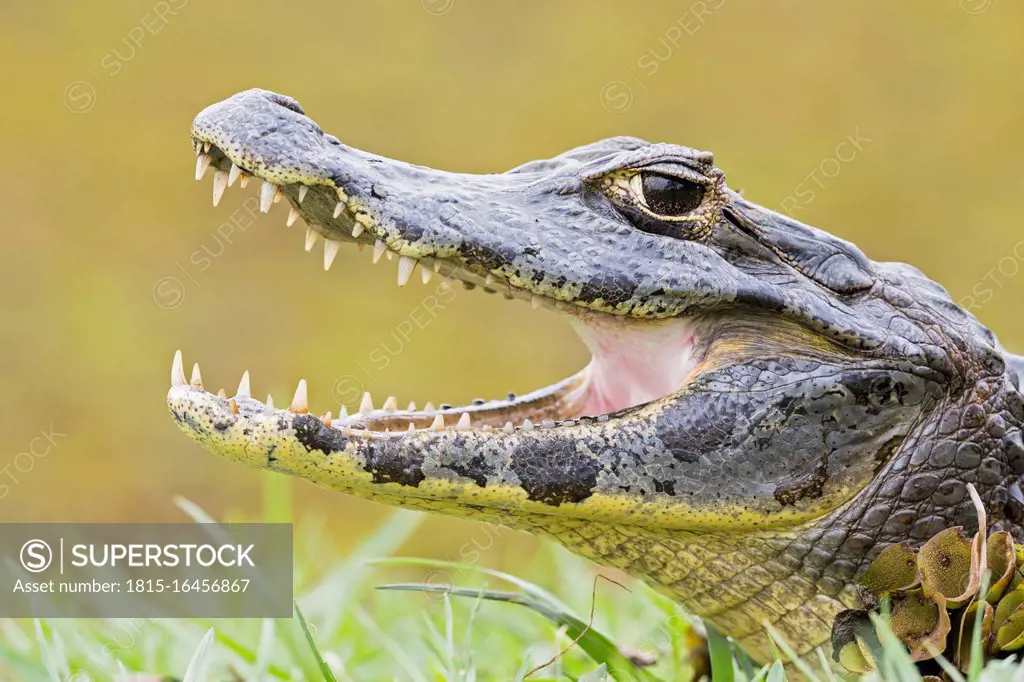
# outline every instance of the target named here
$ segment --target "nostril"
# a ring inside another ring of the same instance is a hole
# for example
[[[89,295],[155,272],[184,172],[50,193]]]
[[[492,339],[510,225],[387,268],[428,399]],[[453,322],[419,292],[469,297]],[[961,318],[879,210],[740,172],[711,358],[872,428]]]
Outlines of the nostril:
[[[300,104],[293,98],[275,93],[268,92],[267,95],[268,99],[274,103],[298,114],[305,115],[304,111]]]

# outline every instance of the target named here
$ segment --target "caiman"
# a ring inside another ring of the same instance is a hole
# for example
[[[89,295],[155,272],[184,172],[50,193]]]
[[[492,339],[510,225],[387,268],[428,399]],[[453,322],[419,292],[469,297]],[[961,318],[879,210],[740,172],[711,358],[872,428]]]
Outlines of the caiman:
[[[994,335],[938,285],[908,264],[872,261],[846,241],[755,204],[728,187],[710,152],[629,137],[613,137],[495,174],[459,174],[401,162],[356,149],[325,132],[288,96],[251,89],[202,110],[190,129],[199,179],[212,169],[214,205],[234,181],[258,178],[261,211],[283,199],[309,227],[309,241],[325,238],[325,268],[343,245],[366,245],[377,262],[384,254],[397,259],[398,285],[436,275],[564,313],[593,355],[587,367],[566,379],[528,394],[464,405],[400,409],[393,397],[377,408],[366,395],[357,411],[323,419],[308,412],[305,380],[285,410],[252,397],[247,373],[233,398],[204,391],[198,369],[186,380],[179,352],[173,364],[168,404],[176,424],[206,450],[252,467],[291,474],[331,489],[392,505],[487,521],[550,537],[597,563],[617,567],[655,587],[729,636],[758,661],[770,660],[769,622],[801,656],[826,647],[836,613],[863,605],[856,579],[884,547],[905,540],[917,545],[950,525],[976,531],[978,520],[965,486],[976,486],[992,526],[1022,539],[1024,452],[1023,358],[1004,351]]]

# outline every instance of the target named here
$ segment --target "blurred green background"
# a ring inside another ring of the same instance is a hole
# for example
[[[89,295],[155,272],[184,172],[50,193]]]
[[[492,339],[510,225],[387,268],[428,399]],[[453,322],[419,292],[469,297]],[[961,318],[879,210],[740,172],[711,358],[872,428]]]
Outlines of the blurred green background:
[[[210,178],[196,184],[188,125],[201,107],[256,85],[295,96],[318,122],[349,144],[408,161],[452,170],[493,172],[603,137],[628,134],[712,150],[734,189],[857,243],[874,259],[910,261],[960,297],[975,295],[975,313],[1011,347],[1024,352],[1021,261],[1024,237],[1017,203],[1024,190],[1023,5],[1006,0],[827,3],[720,0],[668,3],[490,1],[219,3],[199,0],[143,0],[99,3],[7,2],[0,4],[0,56],[5,64],[0,112],[0,196],[4,210],[1,261],[0,521],[181,520],[171,496],[183,494],[215,515],[259,509],[262,475],[201,452],[172,425],[164,404],[172,353],[181,346],[187,362],[200,361],[207,387],[233,390],[243,369],[252,370],[254,391],[287,401],[299,376],[308,378],[314,411],[336,410],[337,381],[364,385],[377,397],[455,402],[527,391],[577,371],[587,356],[567,324],[548,313],[461,288],[453,303],[399,346],[392,334],[433,286],[395,287],[395,263],[371,267],[369,253],[344,250],[329,274],[302,247],[302,226],[286,227],[283,205],[226,239],[216,231],[255,189],[231,189],[218,209],[211,208]],[[414,551],[458,558],[470,536],[487,545],[488,563],[531,552],[534,540],[509,532],[480,536],[472,523],[436,518],[426,524]],[[344,543],[353,542],[382,516],[383,508],[292,481],[303,515],[322,515]],[[367,360],[386,343],[390,362],[384,370]]]

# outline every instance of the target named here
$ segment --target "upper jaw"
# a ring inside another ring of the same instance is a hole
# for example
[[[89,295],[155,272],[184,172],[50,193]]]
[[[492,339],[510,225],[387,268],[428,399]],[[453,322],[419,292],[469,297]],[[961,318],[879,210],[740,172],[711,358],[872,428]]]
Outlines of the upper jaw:
[[[618,153],[611,148],[597,158],[563,155],[546,163],[498,174],[463,174],[440,171],[373,155],[347,146],[328,134],[298,109],[277,103],[282,96],[249,90],[203,110],[192,125],[192,139],[201,161],[220,173],[219,187],[235,175],[254,176],[263,182],[264,210],[275,199],[286,199],[291,207],[290,223],[301,216],[312,232],[311,240],[326,237],[325,263],[331,262],[340,245],[353,242],[374,247],[377,253],[404,256],[399,281],[421,265],[462,281],[548,306],[567,305],[614,315],[665,319],[733,300],[740,285],[737,271],[706,245],[680,240],[667,240],[635,230],[584,182],[595,169],[606,167],[615,157],[632,158],[636,150]],[[589,146],[604,149],[608,141]]]

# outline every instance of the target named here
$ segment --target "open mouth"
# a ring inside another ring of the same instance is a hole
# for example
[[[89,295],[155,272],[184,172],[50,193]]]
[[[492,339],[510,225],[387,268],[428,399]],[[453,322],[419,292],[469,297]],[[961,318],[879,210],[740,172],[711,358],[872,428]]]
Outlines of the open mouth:
[[[323,240],[323,267],[329,270],[343,244],[369,249],[373,263],[397,261],[397,284],[402,287],[417,280],[427,285],[434,277],[444,278],[445,287],[455,283],[530,302],[534,308],[548,307],[566,315],[592,354],[591,362],[582,370],[561,381],[525,395],[459,405],[426,403],[420,410],[413,402],[403,409],[394,395],[377,405],[367,392],[358,405],[345,406],[320,418],[325,427],[341,429],[352,435],[397,437],[423,430],[526,430],[584,418],[603,419],[612,414],[652,402],[682,389],[696,373],[706,349],[695,333],[702,325],[688,317],[653,319],[597,312],[576,304],[567,293],[535,285],[534,281],[485,269],[438,248],[430,250],[396,236],[367,205],[329,181],[312,185],[306,177],[299,181],[240,152],[229,154],[209,141],[193,137],[193,145],[197,154],[196,180],[213,173],[213,205],[218,205],[226,190],[237,183],[242,188],[255,178],[262,212],[268,213],[276,203],[288,203],[287,226],[293,226],[301,216],[306,224],[305,247],[308,252]],[[244,373],[234,397],[222,393],[207,399],[220,400],[226,412],[273,414],[277,409],[270,398],[264,403],[252,398],[248,372]],[[173,386],[203,389],[198,364],[187,381],[180,352],[175,357],[171,377]],[[293,413],[309,413],[306,382],[302,379],[288,408]]]

